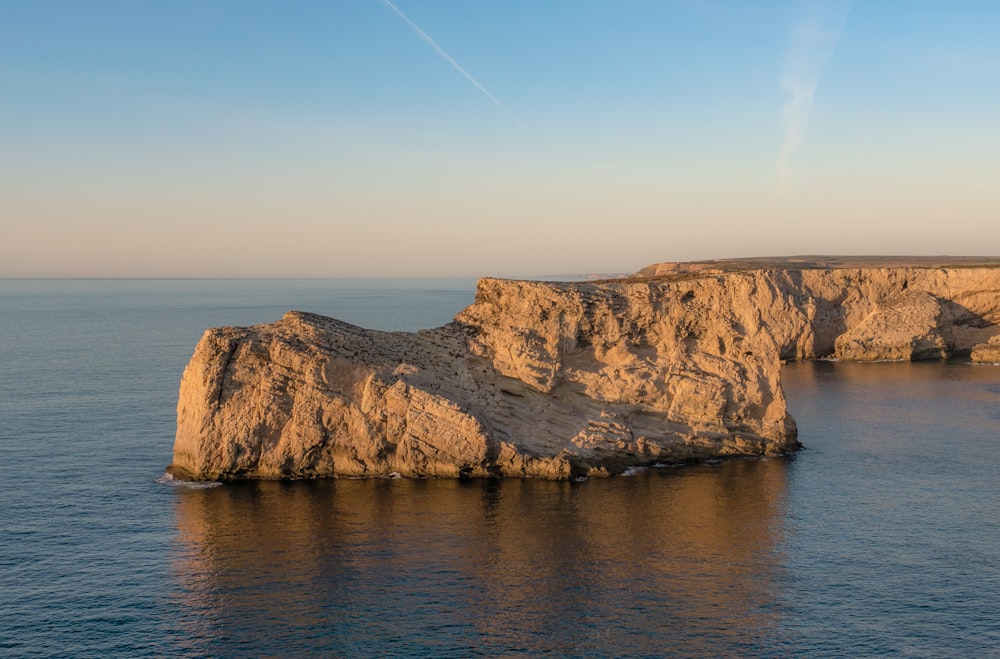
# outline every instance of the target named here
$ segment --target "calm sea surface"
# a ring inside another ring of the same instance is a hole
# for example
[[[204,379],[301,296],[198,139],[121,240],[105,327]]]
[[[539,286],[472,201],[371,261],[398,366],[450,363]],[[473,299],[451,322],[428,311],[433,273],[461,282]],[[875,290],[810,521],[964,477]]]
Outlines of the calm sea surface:
[[[950,657],[1000,656],[1000,368],[951,363],[853,365],[816,363],[792,364],[784,371],[787,394],[807,449],[788,459],[740,460],[583,482],[347,480],[189,487],[158,481],[171,458],[178,379],[204,328],[276,321],[286,309],[314,311],[373,328],[410,330],[442,324],[473,299],[472,280],[198,281],[187,280],[0,280],[0,656],[25,657],[553,656]]]

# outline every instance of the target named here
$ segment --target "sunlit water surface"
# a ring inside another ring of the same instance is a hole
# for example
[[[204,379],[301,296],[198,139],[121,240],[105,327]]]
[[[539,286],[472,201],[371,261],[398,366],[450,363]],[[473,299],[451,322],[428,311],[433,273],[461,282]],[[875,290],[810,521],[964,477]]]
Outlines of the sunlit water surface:
[[[803,362],[785,368],[785,387],[807,449],[787,459],[740,460],[580,482],[347,480],[189,487],[158,481],[170,459],[178,378],[202,331],[209,326],[270,322],[291,308],[320,312],[370,327],[407,330],[439,325],[472,300],[472,280],[231,281],[0,281],[0,656],[417,656],[440,657],[533,655],[572,656],[1000,656],[1000,441],[1000,368],[951,363],[858,365]]]

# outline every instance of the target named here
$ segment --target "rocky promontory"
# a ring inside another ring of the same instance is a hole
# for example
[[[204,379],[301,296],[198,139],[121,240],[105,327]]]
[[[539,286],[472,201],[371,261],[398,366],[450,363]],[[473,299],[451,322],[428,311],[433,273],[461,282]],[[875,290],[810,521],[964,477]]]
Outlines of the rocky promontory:
[[[565,283],[482,279],[474,303],[443,328],[413,333],[368,330],[314,314],[290,311],[278,322],[246,328],[222,328],[206,331],[182,377],[173,461],[168,470],[179,478],[195,480],[399,475],[417,477],[529,476],[558,479],[619,473],[632,466],[732,456],[781,454],[798,448],[794,421],[787,411],[780,379],[781,360],[829,358],[856,361],[935,359],[967,354],[981,361],[996,361],[1000,331],[1000,259],[802,257],[654,265],[627,279]]]

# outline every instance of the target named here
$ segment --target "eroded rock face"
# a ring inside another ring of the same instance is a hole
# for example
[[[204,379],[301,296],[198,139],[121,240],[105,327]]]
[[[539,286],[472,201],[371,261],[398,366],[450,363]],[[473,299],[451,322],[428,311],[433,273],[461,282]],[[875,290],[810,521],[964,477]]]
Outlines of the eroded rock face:
[[[1000,364],[1000,335],[991,337],[988,341],[973,346],[970,357],[972,362],[977,363],[985,363]]]
[[[630,466],[725,456],[778,454],[798,448],[795,425],[787,411],[780,381],[780,359],[833,357],[858,360],[935,358],[964,352],[1000,333],[1000,270],[989,268],[774,269],[738,271],[664,269],[668,276],[588,283],[549,283],[484,279],[479,284],[475,302],[446,327],[419,333],[380,333],[311,314],[291,312],[273,325],[209,330],[200,341],[182,379],[172,473],[181,478],[201,480],[343,476],[530,476],[552,478],[619,473]]]
[[[845,361],[903,361],[947,358],[948,350],[940,329],[942,310],[937,297],[925,291],[911,291],[878,303],[867,318],[838,337],[835,343],[835,358]]]

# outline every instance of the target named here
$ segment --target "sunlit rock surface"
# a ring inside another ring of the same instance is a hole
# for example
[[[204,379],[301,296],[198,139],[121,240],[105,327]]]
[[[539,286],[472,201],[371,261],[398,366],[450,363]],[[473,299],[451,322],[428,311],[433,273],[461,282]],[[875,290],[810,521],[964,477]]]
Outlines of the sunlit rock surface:
[[[988,341],[974,345],[971,352],[971,361],[977,363],[987,363],[1000,364],[1000,335],[991,337]]]
[[[863,361],[939,358],[970,353],[974,346],[1000,347],[1000,271],[991,260],[951,267],[938,263],[829,263],[781,259],[656,265],[629,279],[580,283],[552,283],[481,279],[474,303],[444,327],[418,333],[376,332],[312,314],[291,311],[279,322],[252,327],[210,329],[199,343],[181,381],[172,474],[194,480],[390,475],[421,477],[529,476],[558,479],[619,473],[631,466],[732,456],[780,454],[798,448],[795,424],[787,411],[780,381],[780,360],[827,358]]]

